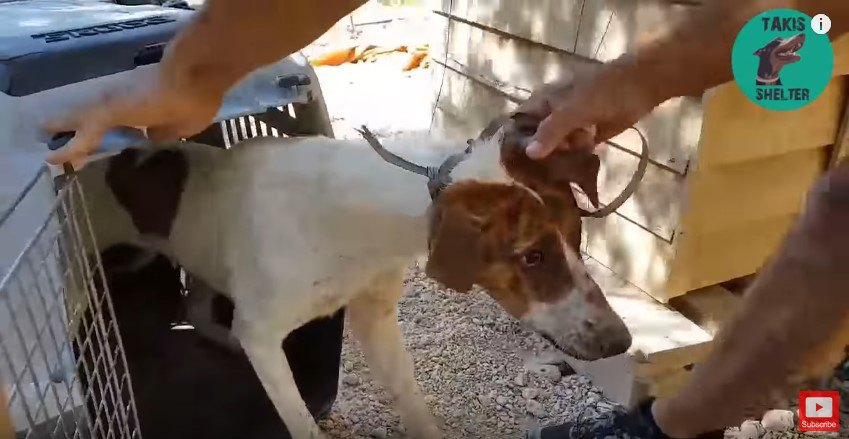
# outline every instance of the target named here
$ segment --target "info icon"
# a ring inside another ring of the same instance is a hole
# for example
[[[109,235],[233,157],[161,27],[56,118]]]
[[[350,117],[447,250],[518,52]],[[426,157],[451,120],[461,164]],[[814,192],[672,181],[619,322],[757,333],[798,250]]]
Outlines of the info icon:
[[[815,432],[834,432],[839,431],[840,425],[839,412],[839,393],[836,391],[799,391],[799,423],[798,428],[800,431]]]

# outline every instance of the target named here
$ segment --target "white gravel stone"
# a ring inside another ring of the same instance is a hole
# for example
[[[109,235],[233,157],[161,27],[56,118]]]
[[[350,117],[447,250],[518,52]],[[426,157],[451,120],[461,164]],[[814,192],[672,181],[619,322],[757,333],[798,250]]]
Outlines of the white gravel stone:
[[[343,383],[350,386],[355,386],[359,385],[360,381],[360,379],[355,375],[348,374],[343,377]]]
[[[535,388],[526,388],[522,390],[522,397],[525,399],[531,400],[532,399],[536,399],[539,395],[539,390]]]
[[[739,431],[737,437],[739,439],[758,439],[765,433],[765,429],[763,427],[760,422],[753,420],[747,420],[742,423]]]
[[[526,406],[527,412],[533,415],[538,418],[542,418],[546,416],[546,412],[541,403],[537,401],[533,400],[528,400]]]
[[[370,436],[377,439],[386,439],[388,435],[387,429],[384,427],[377,427],[371,431]]]
[[[767,431],[775,431],[780,432],[792,430],[796,426],[796,422],[793,411],[787,410],[770,410],[763,415],[761,423]]]
[[[514,383],[518,386],[523,387],[526,385],[527,381],[527,373],[523,370],[517,374],[514,380]]]
[[[531,365],[530,372],[538,376],[543,377],[554,383],[558,382],[561,378],[561,374],[559,369],[556,365],[544,364]]]

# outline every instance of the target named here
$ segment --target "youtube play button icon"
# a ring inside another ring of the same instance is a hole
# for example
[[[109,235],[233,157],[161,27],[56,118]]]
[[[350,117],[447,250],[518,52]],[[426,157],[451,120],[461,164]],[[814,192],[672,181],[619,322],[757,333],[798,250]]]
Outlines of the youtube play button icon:
[[[838,392],[830,391],[801,391],[799,394],[799,431],[822,432],[839,431],[839,397]]]
[[[807,416],[811,418],[830,418],[833,412],[832,399],[825,397],[808,397],[805,402]]]

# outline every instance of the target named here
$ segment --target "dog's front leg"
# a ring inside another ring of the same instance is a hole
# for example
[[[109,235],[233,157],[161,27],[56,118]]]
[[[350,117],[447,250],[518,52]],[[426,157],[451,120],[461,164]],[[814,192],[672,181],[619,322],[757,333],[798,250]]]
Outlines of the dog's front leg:
[[[389,392],[395,402],[404,423],[413,438],[442,438],[440,430],[428,409],[414,375],[414,366],[411,358],[405,347],[397,320],[396,295],[385,295],[378,292],[370,292],[361,295],[350,303],[348,309],[348,316],[353,335],[359,342],[367,361],[370,370],[377,382]],[[400,278],[395,289],[401,286]]]
[[[286,356],[281,346],[283,340],[287,334],[281,334],[275,330],[273,334],[267,332],[268,328],[258,328],[237,316],[232,327],[267,394],[290,433],[293,439],[320,439],[324,437],[307,407],[299,392]]]

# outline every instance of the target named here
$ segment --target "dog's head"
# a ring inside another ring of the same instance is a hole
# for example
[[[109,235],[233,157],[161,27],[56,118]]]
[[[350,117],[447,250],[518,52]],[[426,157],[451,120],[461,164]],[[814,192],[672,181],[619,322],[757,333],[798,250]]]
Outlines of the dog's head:
[[[761,48],[755,51],[754,55],[759,57],[760,61],[758,71],[758,76],[765,79],[769,79],[777,77],[782,68],[788,64],[794,63],[800,61],[801,57],[796,52],[802,48],[805,42],[805,33],[800,33],[796,35],[785,39],[778,37],[771,41]]]
[[[579,359],[592,360],[619,354],[630,348],[631,336],[621,319],[612,309],[598,286],[589,275],[578,253],[581,240],[581,212],[571,191],[570,183],[577,183],[595,201],[595,178],[599,167],[598,158],[591,153],[559,153],[540,161],[533,161],[525,156],[524,149],[532,122],[522,116],[504,126],[500,140],[500,159],[511,181],[460,180],[444,189],[431,208],[431,217],[427,274],[452,289],[461,292],[469,291],[475,284],[482,286],[508,313],[524,322],[556,344],[558,348]]]

